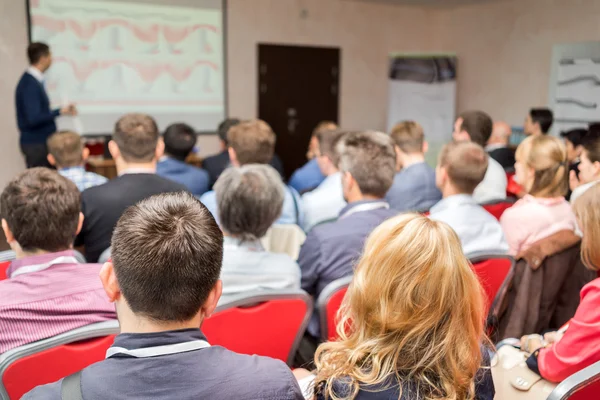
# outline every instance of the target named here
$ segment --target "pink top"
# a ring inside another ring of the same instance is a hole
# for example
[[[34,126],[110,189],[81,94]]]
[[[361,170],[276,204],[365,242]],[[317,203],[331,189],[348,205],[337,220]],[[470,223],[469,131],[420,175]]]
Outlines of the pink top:
[[[505,211],[500,220],[505,236],[509,246],[509,254],[514,256],[530,247],[533,244],[562,230],[567,230],[578,231],[576,218],[569,202],[566,201],[564,197],[550,198],[536,198],[530,195],[526,195],[525,197],[515,203],[515,205]]]
[[[8,270],[9,279],[0,281],[0,353],[19,346],[60,334],[79,327],[116,318],[115,307],[107,299],[98,276],[101,264],[78,264],[72,251],[62,252],[29,257],[12,262]]]

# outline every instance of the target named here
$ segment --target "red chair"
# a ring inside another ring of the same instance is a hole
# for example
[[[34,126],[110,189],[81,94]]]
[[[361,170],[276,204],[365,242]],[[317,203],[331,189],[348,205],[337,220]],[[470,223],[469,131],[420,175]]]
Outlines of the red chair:
[[[241,295],[217,307],[216,312],[202,324],[202,330],[211,345],[219,345],[238,353],[251,355],[255,354],[281,360],[291,365],[299,344],[303,336],[313,311],[313,300],[306,292],[299,290],[288,290],[286,291],[264,291]]]
[[[499,221],[501,217],[506,210],[514,205],[514,202],[509,199],[501,201],[486,203],[481,205],[484,209],[494,216]]]
[[[470,256],[470,261],[477,276],[486,294],[486,300],[487,310],[489,311],[499,291],[513,267],[514,269],[515,261],[511,256],[504,254],[485,254],[475,254]]]
[[[333,281],[324,288],[317,301],[317,306],[319,313],[321,337],[322,341],[335,341],[338,337],[336,330],[338,320],[337,318],[337,314],[352,278],[352,276],[348,276],[343,278]]]
[[[547,400],[585,400],[600,399],[600,362],[596,362],[596,363],[570,376],[556,387],[548,397]]]
[[[4,262],[0,262],[0,281],[4,280],[8,278],[7,274],[7,270],[10,265],[11,262],[10,261],[6,261]]]
[[[112,345],[115,335],[119,333],[118,321],[114,320],[90,325],[50,338],[42,340],[10,350],[0,355],[0,373],[2,380],[0,386],[0,399],[4,400],[19,399],[26,393],[37,386],[57,381],[105,358],[107,349]]]
[[[523,189],[520,184],[517,183],[514,178],[516,173],[512,172],[508,172],[506,173],[507,177],[507,196],[512,197],[517,197],[518,194],[523,191]]]

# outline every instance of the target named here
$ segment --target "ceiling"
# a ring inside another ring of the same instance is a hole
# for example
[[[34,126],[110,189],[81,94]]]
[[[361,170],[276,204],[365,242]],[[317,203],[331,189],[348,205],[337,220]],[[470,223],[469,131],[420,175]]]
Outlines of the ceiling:
[[[501,0],[353,0],[355,1],[359,1],[375,3],[384,3],[402,5],[408,5],[430,7],[453,7],[462,5],[488,3],[494,1],[503,1]]]

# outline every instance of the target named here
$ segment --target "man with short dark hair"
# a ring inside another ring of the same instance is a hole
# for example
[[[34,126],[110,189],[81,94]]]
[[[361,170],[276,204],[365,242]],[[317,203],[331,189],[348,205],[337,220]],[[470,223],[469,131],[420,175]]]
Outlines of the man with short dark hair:
[[[44,43],[35,42],[29,45],[27,51],[30,66],[20,79],[15,91],[15,101],[17,124],[20,131],[20,146],[28,168],[43,166],[49,167],[50,165],[47,160],[47,153],[46,139],[57,130],[55,120],[59,115],[77,115],[77,110],[73,104],[56,109],[50,109],[50,102],[44,84],[44,74],[52,63],[52,56],[49,46]]]
[[[165,178],[179,183],[186,186],[191,193],[199,197],[209,190],[209,175],[205,170],[186,163],[186,159],[192,152],[196,143],[196,134],[192,127],[186,124],[180,123],[169,125],[165,131],[163,138],[165,146],[164,154],[159,160],[157,167],[157,174]]]
[[[473,199],[473,193],[484,178],[490,158],[480,145],[470,142],[456,142],[446,145],[441,151],[436,172],[437,184],[443,195],[443,199],[430,210],[430,218],[447,223],[455,230],[461,241],[464,253],[468,255],[483,252],[491,253],[498,252],[508,252],[508,247],[500,223]]]
[[[84,146],[79,134],[74,132],[66,131],[53,134],[47,141],[48,151],[48,162],[57,169],[60,174],[74,182],[81,192],[91,187],[106,183],[108,181],[105,177],[92,172],[86,171],[84,165],[89,155],[89,149]]]
[[[82,370],[78,387],[82,399],[126,398],[153,399],[197,399],[228,400],[232,399],[301,400],[303,396],[289,368],[281,361],[257,356],[239,355],[219,346],[212,347],[200,330],[203,320],[214,312],[222,290],[222,284],[219,279],[223,253],[223,234],[207,209],[188,192],[153,196],[127,209],[118,222],[112,240],[112,262],[106,263],[99,275],[109,300],[116,304],[121,331],[107,352],[107,359]],[[36,388],[23,399],[61,399],[61,382]]]
[[[403,121],[394,127],[390,135],[394,143],[397,159],[397,172],[392,186],[386,195],[386,199],[392,208],[399,212],[416,211],[424,211],[428,210],[441,199],[441,194],[435,184],[435,171],[425,162],[425,154],[428,149],[428,144],[425,139],[422,126],[415,121]]]
[[[352,274],[352,269],[364,246],[364,241],[373,229],[385,220],[395,215],[397,211],[391,210],[384,197],[391,186],[395,175],[396,157],[392,142],[389,136],[380,132],[367,131],[348,133],[342,136],[336,144],[343,195],[348,204],[340,212],[336,221],[317,226],[310,231],[300,251],[298,261],[302,274],[301,287],[316,299],[327,284],[335,280]],[[318,316],[314,314],[308,328],[308,333],[315,338],[319,337],[319,330]]]
[[[268,164],[273,157],[275,147],[276,137],[270,126],[265,121],[259,120],[250,120],[238,124],[229,129],[227,134],[228,150],[228,156],[232,166],[237,167],[250,164]],[[298,193],[291,187],[285,185],[285,196],[282,213],[278,220],[274,223],[281,224],[301,224],[303,220],[303,207]],[[209,191],[203,195],[200,199],[218,221],[218,208],[216,195],[214,191]]]
[[[525,120],[524,129],[524,133],[529,136],[530,135],[536,136],[540,135],[544,135],[548,133],[550,129],[553,124],[553,114],[551,110],[547,108],[531,108]]]
[[[156,175],[156,165],[158,157],[163,153],[164,143],[160,138],[157,126],[153,118],[144,114],[126,114],[116,124],[113,139],[109,142],[108,147],[111,154],[115,161],[118,177],[111,180],[106,184],[90,188],[82,193],[82,208],[85,218],[82,230],[77,239],[77,245],[85,245],[86,257],[88,261],[97,262],[102,252],[110,246],[110,241],[114,227],[126,208],[152,195],[167,192],[187,191],[186,187],[180,184]]]
[[[481,111],[468,111],[462,113],[456,120],[454,127],[453,137],[455,141],[460,142],[464,141],[473,142],[482,147],[485,147],[493,131],[493,122],[489,115]],[[481,204],[491,202],[503,200],[506,198],[507,177],[503,167],[494,159],[490,157],[484,179],[475,190],[473,194],[475,201]]]
[[[3,216],[2,227],[7,241],[16,254],[17,259],[10,264],[7,271],[8,280],[0,281],[0,353],[16,347],[47,338],[90,324],[116,318],[115,309],[107,300],[98,279],[101,265],[83,265],[78,262],[72,249],[73,240],[83,222],[83,216],[80,211],[80,192],[73,183],[55,171],[45,168],[32,168],[20,174],[7,184],[0,198],[0,210]]]

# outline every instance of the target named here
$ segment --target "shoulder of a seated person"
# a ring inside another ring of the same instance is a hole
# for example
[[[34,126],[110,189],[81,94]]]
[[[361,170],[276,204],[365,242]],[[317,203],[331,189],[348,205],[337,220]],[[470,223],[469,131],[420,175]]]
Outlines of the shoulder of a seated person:
[[[62,400],[61,389],[62,379],[60,381],[36,387],[21,398],[21,400]]]

